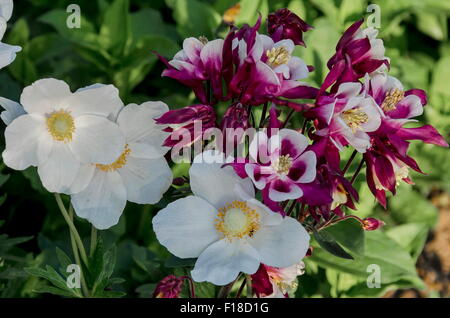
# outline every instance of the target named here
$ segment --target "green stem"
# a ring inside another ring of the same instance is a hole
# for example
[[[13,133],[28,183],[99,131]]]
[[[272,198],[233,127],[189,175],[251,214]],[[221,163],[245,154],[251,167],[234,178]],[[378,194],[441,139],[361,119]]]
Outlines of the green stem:
[[[77,231],[75,226],[68,213],[62,201],[60,194],[56,193],[55,192],[55,197],[59,208],[70,229],[70,232],[73,237],[80,252],[80,254],[81,258],[86,265],[88,264],[88,261],[86,252],[80,236]]]
[[[70,230],[70,236],[71,244],[76,263],[80,268],[81,281],[81,285],[84,296],[90,297],[89,296],[89,291],[88,291],[86,282],[84,277],[82,268],[80,260],[79,254],[74,236]],[[72,223],[73,223],[73,209],[72,205],[70,205],[69,210],[69,217]]]
[[[91,232],[90,249],[90,257],[92,257],[95,251],[97,244],[97,229],[93,226],[92,225]]]
[[[250,275],[246,275],[245,280],[246,278],[247,290],[247,298],[251,298],[253,297],[253,293],[251,279]]]
[[[268,103],[266,102],[263,107],[259,124],[259,128],[262,128],[265,120],[268,106]]]

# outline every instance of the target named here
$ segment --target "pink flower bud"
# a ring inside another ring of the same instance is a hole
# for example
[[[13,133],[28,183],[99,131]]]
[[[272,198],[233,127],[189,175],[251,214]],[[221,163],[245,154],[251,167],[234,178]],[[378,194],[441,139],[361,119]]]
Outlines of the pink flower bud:
[[[153,298],[179,298],[182,289],[183,283],[185,277],[177,277],[173,275],[169,275],[161,280],[157,285],[153,294]]]
[[[380,228],[386,224],[382,221],[374,218],[369,218],[371,217],[363,219],[363,226],[364,230],[370,231],[379,229]]]

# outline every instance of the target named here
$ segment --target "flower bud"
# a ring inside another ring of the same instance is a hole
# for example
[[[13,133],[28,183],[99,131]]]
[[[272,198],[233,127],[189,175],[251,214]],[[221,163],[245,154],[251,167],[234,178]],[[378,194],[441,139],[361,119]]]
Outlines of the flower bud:
[[[386,224],[382,221],[374,218],[369,218],[371,217],[363,219],[363,226],[364,230],[370,231],[379,229],[380,228]]]
[[[172,147],[181,142],[183,142],[182,146],[191,144],[203,136],[203,134],[207,129],[215,126],[215,122],[216,116],[213,108],[208,105],[199,104],[195,105],[189,106],[183,108],[169,111],[165,113],[160,117],[156,119],[156,123],[169,126],[164,131],[169,132],[172,134],[164,141],[164,146]],[[183,138],[185,133],[189,134],[188,138]],[[200,129],[193,129],[198,127]]]
[[[185,277],[177,277],[173,275],[169,275],[161,280],[157,285],[153,294],[153,298],[179,298],[182,289],[184,278]]]
[[[269,14],[268,19],[268,33],[276,43],[277,42],[284,39],[291,39],[296,45],[300,45],[305,46],[303,39],[303,33],[313,28],[313,27],[309,25],[294,13],[286,8],[278,10],[274,13]]]

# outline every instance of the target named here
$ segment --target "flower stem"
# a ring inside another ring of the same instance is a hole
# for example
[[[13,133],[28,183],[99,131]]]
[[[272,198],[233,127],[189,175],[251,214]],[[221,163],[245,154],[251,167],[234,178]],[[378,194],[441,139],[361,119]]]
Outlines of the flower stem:
[[[265,120],[268,106],[268,103],[266,102],[263,107],[263,109],[259,123],[259,128],[262,128]]]
[[[195,290],[195,286],[193,281],[191,277],[186,275],[186,276],[181,277],[188,281],[190,289],[190,294],[191,298],[196,298]]]
[[[281,127],[282,128],[284,128],[288,122],[291,118],[294,113],[295,110],[293,109],[291,109],[286,118],[284,122]]]
[[[92,224],[91,232],[90,249],[90,256],[92,257],[95,251],[97,244],[97,230]]]
[[[351,179],[351,184],[353,184],[359,173],[363,166],[365,162],[364,158],[362,158],[354,174]]]
[[[350,166],[357,153],[357,152],[358,151],[354,150],[346,164],[343,170],[343,174],[344,176],[346,172]]]
[[[70,230],[71,236],[73,236],[75,242],[79,249],[81,258],[87,266],[88,262],[87,255],[85,251],[84,246],[80,237],[73,222],[70,217],[62,201],[60,194],[56,193],[55,192],[55,197],[59,208],[65,220],[68,225]]]
[[[243,282],[242,282],[236,295],[236,298],[240,298],[245,286],[247,282],[247,280],[248,279],[244,278]]]
[[[246,282],[247,286],[247,298],[251,298],[253,296],[253,292],[252,287],[251,279],[250,275],[246,275],[246,278],[245,279],[247,283]]]
[[[235,283],[239,278],[239,275],[237,278],[230,283],[222,287],[220,290],[217,298],[227,298],[232,289],[232,288]]]
[[[78,266],[80,267],[81,285],[83,293],[86,297],[89,297],[89,292],[87,288],[87,286],[83,273],[80,260],[79,254],[74,236],[73,236],[71,232],[70,236],[72,249],[74,254],[75,260]],[[70,205],[69,210],[69,216],[73,224],[73,209],[72,205]]]

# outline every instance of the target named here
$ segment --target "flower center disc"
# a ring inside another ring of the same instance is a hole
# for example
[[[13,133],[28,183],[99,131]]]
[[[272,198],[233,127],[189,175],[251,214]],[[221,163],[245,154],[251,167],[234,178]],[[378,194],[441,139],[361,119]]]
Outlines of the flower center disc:
[[[287,175],[289,172],[292,165],[292,158],[288,155],[282,155],[273,162],[272,167],[278,174]]]
[[[398,103],[404,98],[404,92],[398,89],[394,88],[386,94],[386,96],[381,106],[382,109],[386,112],[392,111],[396,108]]]
[[[127,162],[127,158],[131,152],[131,151],[126,143],[125,148],[125,149],[122,153],[118,158],[117,160],[110,164],[105,165],[103,164],[96,164],[96,168],[97,168],[105,172],[110,172],[115,171],[123,167]]]
[[[60,110],[52,113],[50,115],[47,119],[47,128],[53,139],[59,141],[68,142],[72,140],[72,136],[74,131],[75,131],[75,127],[74,120],[70,113],[64,110]]]
[[[260,219],[259,215],[255,210],[250,208],[244,201],[234,201],[233,202],[220,209],[216,221],[216,229],[225,237],[229,240],[236,238],[242,238],[246,236],[252,237],[259,228],[260,226]]]
[[[276,48],[275,47],[271,49],[266,51],[266,53],[268,60],[268,64],[272,67],[277,67],[281,65],[286,64],[288,63],[291,57],[291,56],[288,51],[285,47],[281,46]]]
[[[369,118],[367,114],[359,108],[357,108],[359,107],[344,111],[341,116],[342,116],[342,118],[348,126],[352,129],[353,133],[355,133],[357,129],[358,129],[362,126],[360,125],[367,123]]]

